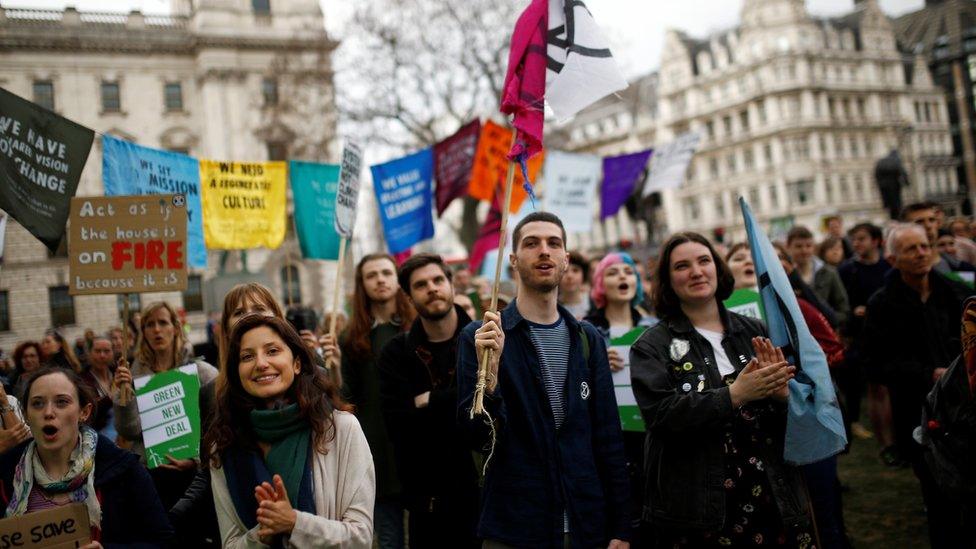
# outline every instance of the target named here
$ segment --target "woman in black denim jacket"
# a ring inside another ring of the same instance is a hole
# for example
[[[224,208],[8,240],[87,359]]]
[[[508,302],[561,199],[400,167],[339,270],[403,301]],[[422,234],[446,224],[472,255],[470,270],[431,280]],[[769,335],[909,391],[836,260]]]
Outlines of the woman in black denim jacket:
[[[756,546],[815,547],[806,492],[796,471],[782,461],[789,382],[795,371],[766,337],[765,327],[758,321],[727,311],[722,304],[735,285],[730,271],[705,238],[697,233],[680,233],[672,236],[662,249],[654,298],[661,322],[643,334],[631,350],[631,374],[635,396],[648,430],[645,451],[646,488],[643,518],[653,526],[660,547],[727,547]]]

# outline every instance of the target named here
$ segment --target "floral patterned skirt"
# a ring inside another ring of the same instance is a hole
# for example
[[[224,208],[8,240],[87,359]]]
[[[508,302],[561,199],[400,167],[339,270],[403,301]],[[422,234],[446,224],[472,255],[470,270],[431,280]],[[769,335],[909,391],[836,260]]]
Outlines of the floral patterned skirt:
[[[724,525],[720,531],[677,535],[658,546],[680,548],[690,547],[699,548],[785,547],[800,549],[816,549],[813,531],[798,531],[784,527],[777,506],[770,489],[768,477],[759,451],[761,436],[756,415],[747,407],[742,407],[724,434],[726,510]]]

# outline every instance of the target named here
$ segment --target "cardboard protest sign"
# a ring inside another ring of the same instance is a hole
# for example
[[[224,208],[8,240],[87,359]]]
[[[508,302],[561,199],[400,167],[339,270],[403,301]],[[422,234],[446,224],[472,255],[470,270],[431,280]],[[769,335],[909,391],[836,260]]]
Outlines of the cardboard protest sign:
[[[166,455],[179,459],[199,458],[201,441],[199,398],[200,386],[197,365],[189,364],[176,369],[134,379],[134,385],[145,447],[147,464],[151,469],[168,462]]]
[[[339,255],[340,237],[335,228],[335,222],[340,171],[340,165],[323,164],[295,161],[290,161],[289,166],[289,176],[292,190],[295,225],[303,258],[309,259],[337,260]]]
[[[71,218],[68,245],[70,284],[68,293],[75,295],[178,291],[185,289],[187,284],[186,256],[187,220],[185,196],[168,194],[127,197],[74,197],[71,202]]]
[[[94,132],[0,88],[0,208],[8,213],[52,251],[56,251],[65,231],[65,225],[68,219],[70,199],[74,196],[94,139]]]
[[[200,160],[200,177],[201,181],[204,235],[206,247],[210,249],[236,250],[263,247],[274,249],[280,246],[286,235],[286,204],[287,164],[283,162],[227,162],[207,160]]]
[[[543,210],[553,213],[562,219],[567,233],[589,233],[592,227],[594,202],[596,194],[596,188],[601,176],[602,161],[598,156],[568,153],[557,151],[549,151],[545,161],[545,193],[542,200]]]
[[[409,156],[371,167],[375,191],[388,248],[393,254],[405,251],[418,242],[435,236],[432,211],[432,192],[433,158],[432,150],[428,148]]]
[[[623,369],[612,374],[612,376],[619,413],[621,420],[621,426],[624,431],[633,431],[642,432],[646,429],[632,389],[630,369],[630,349],[648,327],[638,326],[618,337],[610,339],[609,349],[614,349],[623,360]]]
[[[351,238],[355,223],[362,164],[362,150],[356,142],[346,142],[341,161],[338,190],[336,196],[335,217],[334,228],[342,237]]]
[[[200,173],[198,160],[188,155],[141,146],[103,134],[103,179],[106,196],[129,196],[170,193],[185,195],[188,220],[187,261],[193,268],[206,268],[207,256],[203,235],[202,210],[200,194]]]
[[[440,217],[453,200],[464,195],[467,190],[471,177],[481,126],[480,120],[476,119],[461,128],[453,135],[434,145],[433,149],[434,153],[435,179],[436,183],[435,194],[437,213]]]
[[[480,200],[491,201],[496,193],[504,195],[504,186],[509,162],[507,157],[512,141],[512,130],[489,120],[484,123],[479,138],[469,185],[469,195]],[[527,195],[523,187],[524,181],[520,168],[516,166],[510,213],[518,212]],[[527,160],[528,175],[531,181],[535,182],[542,167],[545,156],[545,151]]]
[[[727,311],[735,313],[762,321],[765,317],[763,313],[762,299],[759,293],[755,289],[749,288],[743,288],[734,291],[724,302]]]
[[[92,542],[88,512],[83,503],[73,503],[67,505],[0,520],[0,549],[5,549],[15,547],[25,549],[73,549]]]

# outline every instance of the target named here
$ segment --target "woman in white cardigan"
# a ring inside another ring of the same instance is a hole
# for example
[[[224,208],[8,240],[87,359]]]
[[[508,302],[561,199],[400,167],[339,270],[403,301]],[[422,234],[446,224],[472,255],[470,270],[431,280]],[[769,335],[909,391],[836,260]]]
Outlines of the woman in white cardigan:
[[[301,338],[286,320],[275,317],[251,314],[238,321],[231,334],[226,361],[226,382],[218,384],[213,421],[203,441],[211,467],[215,503],[223,547],[317,547],[370,548],[372,543],[372,515],[375,493],[375,475],[369,447],[357,421],[340,398],[337,388],[317,366]]]

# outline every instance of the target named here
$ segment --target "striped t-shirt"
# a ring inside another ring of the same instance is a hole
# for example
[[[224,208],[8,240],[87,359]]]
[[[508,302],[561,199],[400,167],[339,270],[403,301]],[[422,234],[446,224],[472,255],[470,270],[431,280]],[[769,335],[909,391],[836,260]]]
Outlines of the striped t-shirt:
[[[539,357],[541,368],[542,377],[553,413],[556,427],[562,426],[565,416],[564,390],[567,372],[570,341],[568,327],[561,316],[554,324],[544,325],[528,322],[531,338]]]

